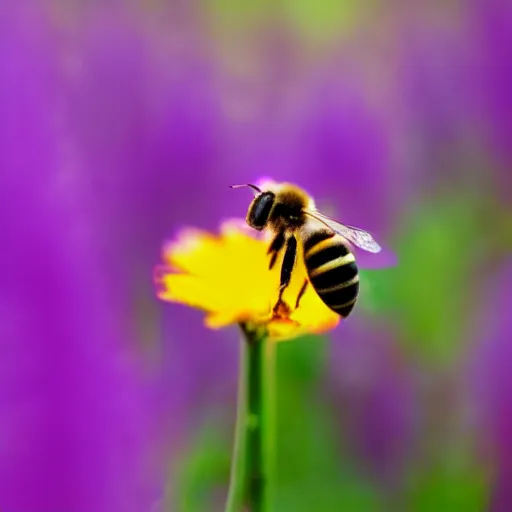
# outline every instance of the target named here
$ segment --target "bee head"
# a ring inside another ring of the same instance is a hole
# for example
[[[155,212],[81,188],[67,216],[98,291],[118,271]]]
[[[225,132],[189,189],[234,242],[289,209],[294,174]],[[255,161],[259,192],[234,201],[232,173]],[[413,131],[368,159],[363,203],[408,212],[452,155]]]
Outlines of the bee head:
[[[249,207],[246,219],[248,224],[253,228],[260,231],[264,229],[266,225],[275,202],[275,193],[268,191],[261,193],[254,198]]]
[[[247,187],[252,188],[255,192],[255,196],[249,207],[246,218],[246,220],[249,226],[259,231],[263,230],[267,224],[272,210],[275,203],[276,196],[274,192],[268,191],[263,191],[255,185],[251,184],[243,184],[241,185],[231,185],[231,188],[238,188]]]

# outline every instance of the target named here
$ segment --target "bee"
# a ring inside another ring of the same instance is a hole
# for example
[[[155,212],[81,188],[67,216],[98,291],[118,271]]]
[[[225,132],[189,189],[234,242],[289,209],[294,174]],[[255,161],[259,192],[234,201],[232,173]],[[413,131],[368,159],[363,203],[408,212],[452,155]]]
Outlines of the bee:
[[[280,252],[285,249],[280,275],[279,297],[273,312],[278,311],[282,301],[283,292],[289,284],[296,262],[298,241],[302,244],[304,261],[308,276],[299,293],[296,307],[310,282],[322,301],[332,310],[343,318],[349,317],[356,303],[359,292],[359,274],[354,254],[350,247],[350,243],[359,248],[372,253],[379,253],[382,249],[369,233],[358,228],[341,223],[319,212],[315,207],[314,200],[302,189],[290,183],[269,184],[264,191],[252,184],[232,185],[231,188],[250,187],[255,191],[255,196],[248,209],[246,219],[249,226],[259,231],[268,229],[274,234],[268,250],[269,259],[269,269],[273,268]]]

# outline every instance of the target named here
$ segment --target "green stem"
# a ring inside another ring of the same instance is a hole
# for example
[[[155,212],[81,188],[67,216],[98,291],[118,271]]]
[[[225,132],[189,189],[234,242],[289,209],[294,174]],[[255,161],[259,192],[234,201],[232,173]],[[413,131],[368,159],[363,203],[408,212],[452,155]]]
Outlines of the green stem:
[[[262,423],[261,434],[263,441],[262,443],[263,471],[265,487],[264,498],[264,506],[262,510],[266,512],[271,512],[274,508],[273,504],[276,481],[275,465],[276,445],[276,355],[276,347],[275,343],[266,338],[262,340],[263,350],[263,361],[261,377],[261,382],[263,393],[262,416]]]
[[[240,351],[237,411],[233,452],[229,489],[226,508],[226,512],[240,512],[244,504],[246,493],[246,476],[245,472],[246,468],[247,438],[247,409],[248,375],[249,353],[246,341],[242,340]]]
[[[275,347],[273,342],[269,341],[264,331],[242,326],[245,339],[242,343],[237,420],[230,487],[226,512],[242,512],[244,504],[249,512],[272,512],[273,496],[273,489],[275,482]]]

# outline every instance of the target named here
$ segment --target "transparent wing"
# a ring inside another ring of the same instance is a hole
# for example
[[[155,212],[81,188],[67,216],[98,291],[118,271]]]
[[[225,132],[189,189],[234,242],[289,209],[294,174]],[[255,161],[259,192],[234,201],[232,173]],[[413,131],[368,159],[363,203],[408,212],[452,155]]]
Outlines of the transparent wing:
[[[373,238],[369,233],[359,228],[343,224],[327,216],[316,211],[314,212],[307,211],[306,214],[314,218],[345,238],[359,248],[373,253],[377,253],[381,251],[381,247]]]

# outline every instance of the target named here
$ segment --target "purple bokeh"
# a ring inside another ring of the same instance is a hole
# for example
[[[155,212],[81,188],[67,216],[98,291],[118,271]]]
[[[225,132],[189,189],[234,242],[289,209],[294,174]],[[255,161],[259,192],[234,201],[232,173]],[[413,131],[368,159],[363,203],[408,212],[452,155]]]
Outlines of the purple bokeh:
[[[4,351],[0,369],[1,452],[0,471],[0,506],[8,510],[147,511],[163,500],[165,472],[177,472],[196,430],[213,411],[234,411],[237,362],[237,328],[211,332],[202,326],[202,313],[156,301],[151,276],[165,241],[186,225],[215,230],[224,218],[243,217],[252,194],[228,189],[229,184],[255,181],[262,176],[297,182],[314,195],[320,208],[344,221],[372,231],[384,246],[409,207],[454,180],[457,194],[479,185],[476,174],[505,195],[510,188],[510,54],[510,11],[505,2],[475,2],[456,28],[439,29],[418,15],[395,14],[388,75],[375,74],[374,92],[382,87],[382,96],[369,96],[364,66],[339,60],[339,56],[308,73],[301,69],[300,53],[286,34],[268,46],[259,81],[230,77],[191,10],[165,11],[167,16],[115,2],[59,10],[9,3],[0,14],[0,250],[0,337]],[[416,392],[417,375],[389,325],[370,325],[363,313],[342,325],[333,337],[330,392],[351,449],[365,471],[387,488],[405,486],[411,446],[419,446],[417,412],[426,406]],[[496,511],[506,510],[510,500],[506,486],[510,473],[509,333],[508,308],[512,300],[506,290],[495,301],[495,330],[481,339],[475,373],[478,392],[470,398],[486,424],[486,438],[497,455]],[[476,162],[500,161],[500,167],[465,166],[477,154]],[[383,98],[393,99],[386,105],[374,105]],[[492,143],[485,148],[484,134]]]
[[[491,510],[495,512],[504,512],[509,510],[512,497],[509,483],[512,476],[512,376],[510,369],[512,362],[512,318],[510,314],[510,306],[512,302],[512,265],[509,261],[495,277],[482,297],[486,302],[479,335],[480,341],[476,344],[471,361],[469,380],[477,421],[483,432],[480,443],[487,460],[491,460],[495,472],[492,492],[493,498]]]
[[[512,53],[512,4],[506,0],[473,0],[471,14],[471,25],[474,30],[474,58],[476,62],[477,82],[481,88],[482,103],[486,117],[484,125],[492,154],[496,160],[493,164],[498,164],[495,172],[497,189],[503,198],[510,202],[512,187],[512,174],[510,170],[512,163],[512,117],[510,113],[512,109],[512,65],[510,57]]]
[[[0,229],[3,249],[0,253],[1,322],[2,358],[0,373],[2,382],[0,394],[2,454],[0,465],[0,492],[5,510],[137,511],[150,509],[156,499],[155,488],[158,484],[151,446],[156,440],[156,426],[148,412],[153,401],[152,388],[129,348],[131,333],[123,328],[116,313],[112,312],[105,274],[95,251],[93,233],[84,212],[78,176],[65,167],[66,160],[59,144],[65,132],[60,101],[63,85],[54,56],[56,41],[41,21],[45,15],[36,8],[28,13],[11,12],[10,24],[1,31],[2,58],[0,64],[0,167],[0,202],[2,206]]]
[[[396,340],[388,326],[376,323],[363,325],[356,320],[344,323],[343,332],[337,333],[330,364],[332,370],[331,385],[336,393],[333,397],[341,421],[348,430],[348,435],[355,443],[346,448],[354,458],[362,464],[362,470],[366,472],[385,488],[396,489],[403,484],[404,474],[408,467],[411,450],[415,441],[418,411],[416,383],[413,372],[406,366],[406,362],[396,345]]]

